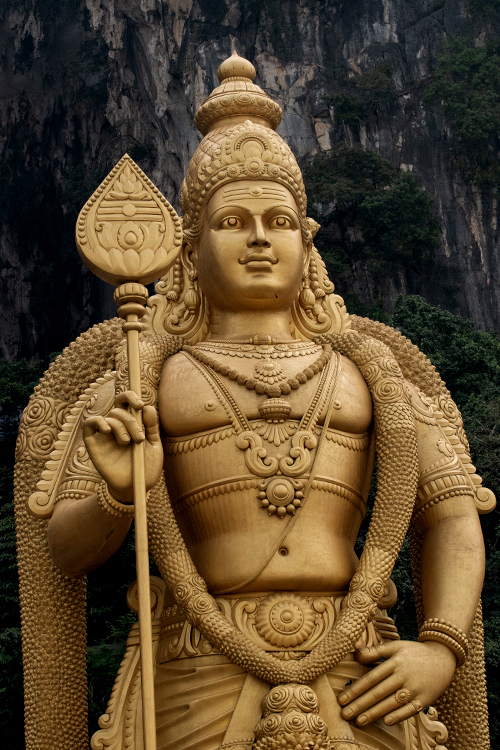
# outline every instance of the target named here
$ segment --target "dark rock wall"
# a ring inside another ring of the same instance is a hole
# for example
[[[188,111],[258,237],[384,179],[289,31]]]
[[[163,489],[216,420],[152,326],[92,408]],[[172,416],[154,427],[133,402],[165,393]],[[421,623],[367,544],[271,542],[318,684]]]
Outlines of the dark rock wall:
[[[427,300],[474,319],[482,328],[500,327],[497,212],[495,202],[464,181],[448,149],[449,131],[446,121],[424,107],[423,94],[447,37],[472,33],[465,0],[301,0],[297,2],[239,0],[4,0],[0,8],[0,245],[1,273],[0,354],[9,358],[44,356],[59,349],[91,324],[113,314],[110,288],[97,280],[81,264],[72,239],[78,209],[124,152],[128,150],[178,210],[178,196],[183,173],[200,137],[193,125],[194,111],[217,83],[216,68],[230,54],[232,43],[256,64],[259,84],[283,106],[284,118],[279,130],[302,161],[343,141],[375,149],[398,166],[415,171],[435,198],[435,209],[443,224],[443,242],[432,266],[417,273],[398,270],[377,287],[363,266],[353,269],[349,290],[368,302],[381,293],[389,308],[398,293],[421,293]],[[390,68],[395,89],[395,99],[379,109],[357,130],[335,122],[335,113],[326,101],[349,73],[365,72],[383,64]]]

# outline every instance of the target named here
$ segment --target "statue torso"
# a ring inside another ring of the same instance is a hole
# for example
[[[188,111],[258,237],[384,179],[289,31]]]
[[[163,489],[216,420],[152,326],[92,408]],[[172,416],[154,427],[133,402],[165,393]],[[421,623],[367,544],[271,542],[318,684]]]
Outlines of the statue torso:
[[[372,406],[368,388],[355,365],[344,357],[339,358],[336,400],[318,461],[314,463],[317,446],[303,451],[307,466],[304,472],[294,477],[261,476],[269,459],[294,456],[293,443],[301,420],[318,391],[322,375],[318,373],[285,398],[293,409],[280,432],[271,432],[257,409],[266,398],[224,377],[220,378],[236,402],[265,453],[253,463],[248,460],[248,452],[238,446],[238,431],[231,413],[217,398],[207,378],[182,352],[167,360],[162,373],[159,396],[161,422],[165,452],[165,476],[176,516],[194,562],[212,592],[294,590],[317,592],[341,591],[346,589],[357,565],[354,544],[364,512],[373,469]],[[282,518],[261,506],[261,498],[272,497],[271,491],[300,491],[307,482],[314,464],[314,480],[304,506],[298,508],[293,527],[280,545],[279,540],[292,517],[289,512]],[[285,376],[290,377],[312,364],[319,356],[315,354],[278,360]],[[257,360],[218,355],[212,357],[246,375],[252,375]],[[328,409],[326,405],[318,411],[318,419],[312,433],[318,442]],[[245,585],[263,565],[262,572]]]

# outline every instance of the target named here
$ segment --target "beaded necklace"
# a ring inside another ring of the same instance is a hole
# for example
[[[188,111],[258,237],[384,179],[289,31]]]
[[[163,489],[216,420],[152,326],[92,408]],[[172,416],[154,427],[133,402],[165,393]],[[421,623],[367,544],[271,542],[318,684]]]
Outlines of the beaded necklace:
[[[235,382],[239,385],[244,386],[249,390],[253,390],[260,395],[265,395],[271,399],[279,399],[281,395],[289,395],[292,390],[296,390],[309,379],[322,370],[331,358],[332,348],[328,343],[322,347],[322,353],[316,361],[292,377],[282,375],[280,367],[270,362],[270,367],[259,366],[255,376],[249,376],[239,373],[235,368],[221,363],[217,360],[207,355],[204,351],[200,351],[198,347],[184,345],[183,349],[194,358],[211,369]]]

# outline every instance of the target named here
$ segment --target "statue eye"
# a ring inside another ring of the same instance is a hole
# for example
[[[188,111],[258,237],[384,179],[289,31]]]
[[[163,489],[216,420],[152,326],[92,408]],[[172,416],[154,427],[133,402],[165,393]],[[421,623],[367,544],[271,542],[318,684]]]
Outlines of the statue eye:
[[[239,229],[243,227],[243,221],[239,218],[234,216],[230,216],[222,220],[220,227],[222,229]]]
[[[269,227],[273,229],[292,229],[292,221],[287,217],[283,215],[272,218],[269,223]]]

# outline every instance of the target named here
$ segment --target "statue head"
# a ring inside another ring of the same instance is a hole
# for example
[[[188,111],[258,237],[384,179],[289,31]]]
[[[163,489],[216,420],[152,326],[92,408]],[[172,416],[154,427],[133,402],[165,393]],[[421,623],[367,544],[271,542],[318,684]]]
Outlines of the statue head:
[[[291,332],[304,339],[347,327],[348,319],[341,298],[333,294],[335,288],[327,276],[325,266],[313,244],[313,238],[320,225],[306,215],[307,200],[300,169],[290,148],[275,131],[282,118],[282,109],[253,82],[256,72],[252,64],[235,53],[218,68],[220,84],[196,112],[195,123],[204,136],[190,162],[181,190],[184,240],[182,249],[174,265],[156,286],[157,295],[150,300],[153,311],[153,327],[156,332],[175,332],[194,342],[204,339],[210,331],[210,306],[227,303],[231,293],[240,303],[272,309],[277,305],[289,304]],[[236,245],[241,248],[237,264],[226,265],[223,254]]]

